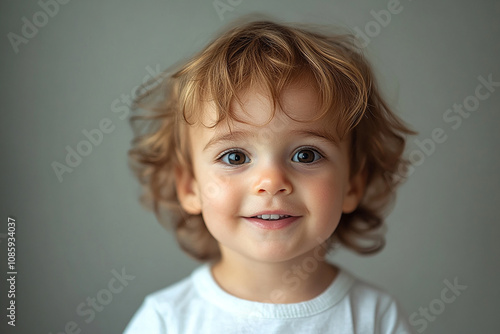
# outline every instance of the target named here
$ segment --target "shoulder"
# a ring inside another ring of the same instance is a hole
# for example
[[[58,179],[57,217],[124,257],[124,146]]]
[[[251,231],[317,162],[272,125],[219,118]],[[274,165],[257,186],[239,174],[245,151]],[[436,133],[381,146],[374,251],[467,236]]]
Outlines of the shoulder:
[[[174,305],[177,307],[187,302],[195,293],[195,286],[192,275],[191,275],[178,282],[150,294],[145,297],[145,302],[160,311],[164,309],[168,309]]]
[[[413,333],[408,323],[406,314],[402,309],[397,299],[384,289],[366,281],[356,276],[345,269],[341,269],[342,275],[351,282],[349,289],[348,289],[344,300],[348,302],[352,307],[352,316],[354,321],[361,323],[370,318],[374,320],[370,325],[379,330],[379,333]]]
[[[195,273],[199,272],[203,266],[194,271],[191,275],[174,284],[152,293],[146,296],[142,304],[133,316],[123,334],[148,333],[165,333],[179,314],[179,310],[181,310],[191,303],[193,299],[196,299],[197,293],[195,285]]]
[[[351,299],[358,304],[367,305],[365,306],[371,305],[386,306],[390,304],[395,299],[392,295],[385,290],[359,277],[344,269],[341,269],[341,273],[351,282],[348,294]]]

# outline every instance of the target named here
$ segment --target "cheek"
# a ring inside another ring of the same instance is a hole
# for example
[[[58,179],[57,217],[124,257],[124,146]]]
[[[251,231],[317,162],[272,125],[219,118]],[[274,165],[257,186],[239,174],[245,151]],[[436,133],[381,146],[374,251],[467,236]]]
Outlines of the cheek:
[[[227,195],[227,191],[230,187],[230,181],[227,176],[218,174],[207,166],[205,166],[201,165],[196,174],[198,181],[198,188],[200,195],[202,203],[206,206],[210,203],[216,203],[220,200]]]
[[[205,224],[211,235],[219,242],[226,244],[236,232],[238,226],[234,222],[240,213],[239,209],[241,205],[241,193],[236,189],[234,184],[232,185],[225,182],[217,182],[221,180],[213,179],[207,183],[202,198],[202,213]]]
[[[241,203],[242,192],[239,188],[238,183],[230,181],[230,177],[213,174],[207,174],[207,177],[200,183],[201,187],[201,194],[202,210],[208,224],[212,221],[222,222],[225,217],[230,217],[237,214]]]
[[[343,185],[340,179],[331,173],[326,172],[321,175],[319,175],[312,177],[306,177],[301,181],[299,186],[306,191],[308,197],[316,203],[323,205],[327,203],[331,203],[327,207],[332,207],[333,203],[341,201],[343,194]]]
[[[307,190],[305,194],[306,198],[305,199],[308,203],[309,209],[315,213],[319,219],[318,228],[329,230],[336,227],[340,219],[342,213],[343,193],[343,184],[336,179],[326,174],[324,177],[318,178],[314,181],[308,183]]]

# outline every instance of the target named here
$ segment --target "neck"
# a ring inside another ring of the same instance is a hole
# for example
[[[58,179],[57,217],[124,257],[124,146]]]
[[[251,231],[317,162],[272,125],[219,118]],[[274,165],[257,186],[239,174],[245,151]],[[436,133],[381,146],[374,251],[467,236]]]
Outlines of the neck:
[[[317,249],[290,260],[278,262],[266,262],[258,261],[244,257],[222,248],[221,251],[222,255],[221,260],[212,266],[212,272],[215,280],[226,292],[243,299],[267,303],[296,303],[312,299],[322,293],[330,285],[337,275],[338,269],[325,261],[325,252]]]

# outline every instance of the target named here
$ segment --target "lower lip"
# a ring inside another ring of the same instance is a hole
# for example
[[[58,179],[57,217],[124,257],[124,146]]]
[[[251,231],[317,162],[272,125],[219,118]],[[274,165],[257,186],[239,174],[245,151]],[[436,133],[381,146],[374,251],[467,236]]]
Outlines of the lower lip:
[[[268,230],[275,230],[282,229],[294,223],[299,217],[295,216],[291,217],[289,217],[277,220],[267,220],[256,218],[251,217],[249,218],[244,218],[248,221],[254,225],[260,228]]]

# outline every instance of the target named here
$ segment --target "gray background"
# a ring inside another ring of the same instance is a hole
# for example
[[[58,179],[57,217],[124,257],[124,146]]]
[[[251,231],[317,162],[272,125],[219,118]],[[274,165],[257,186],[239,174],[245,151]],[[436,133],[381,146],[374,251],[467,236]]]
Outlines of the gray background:
[[[178,249],[172,236],[157,223],[153,214],[142,209],[138,201],[139,187],[125,163],[131,137],[128,122],[112,109],[113,102],[141,83],[148,69],[165,68],[191,55],[207,43],[221,27],[239,17],[256,11],[290,21],[339,25],[350,29],[363,28],[375,19],[370,12],[386,9],[389,1],[279,1],[221,0],[232,8],[219,16],[212,1],[72,1],[59,7],[59,11],[16,53],[7,36],[10,31],[21,36],[24,16],[33,23],[33,15],[42,10],[37,1],[1,1],[0,8],[2,122],[2,182],[0,243],[2,268],[0,333],[60,333],[68,322],[74,321],[84,333],[120,333],[146,295],[186,276],[198,265]],[[342,250],[331,258],[357,275],[389,291],[398,298],[408,315],[432,304],[436,307],[447,279],[468,287],[429,324],[425,333],[496,333],[498,329],[499,267],[500,248],[498,155],[500,86],[456,129],[442,119],[445,111],[474,93],[480,75],[500,82],[500,1],[419,1],[401,0],[402,10],[373,37],[365,50],[375,69],[387,98],[401,116],[419,132],[418,140],[428,139],[435,128],[442,128],[448,139],[436,145],[435,151],[423,158],[399,193],[395,208],[388,220],[387,247],[377,255],[363,258]],[[55,161],[64,163],[67,144],[73,148],[85,138],[81,131],[95,129],[105,117],[112,121],[113,129],[71,173],[65,173],[61,183],[50,165]],[[17,327],[6,327],[6,224],[8,215],[17,219]],[[136,277],[100,311],[90,323],[76,313],[77,306],[107,287],[115,269]],[[412,137],[409,142],[408,153],[419,149]]]

